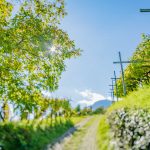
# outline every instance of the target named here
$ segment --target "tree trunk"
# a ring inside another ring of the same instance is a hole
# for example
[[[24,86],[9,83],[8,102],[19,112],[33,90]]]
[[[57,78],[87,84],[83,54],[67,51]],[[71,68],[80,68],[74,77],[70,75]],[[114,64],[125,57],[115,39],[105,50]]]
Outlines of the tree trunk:
[[[29,113],[29,112],[25,110],[23,112],[22,110],[21,116],[21,120],[22,120],[26,119],[27,121]]]
[[[3,121],[9,121],[9,106],[7,102],[5,100],[2,107],[3,113]]]

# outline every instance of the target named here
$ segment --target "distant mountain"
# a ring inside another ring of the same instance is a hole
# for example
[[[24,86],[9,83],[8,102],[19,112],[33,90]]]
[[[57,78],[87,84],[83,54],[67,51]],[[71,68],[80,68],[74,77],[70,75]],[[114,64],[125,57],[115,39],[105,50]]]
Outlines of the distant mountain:
[[[112,103],[112,101],[105,99],[106,100],[102,100],[95,102],[92,106],[93,111],[94,110],[100,107],[106,108],[110,106]]]

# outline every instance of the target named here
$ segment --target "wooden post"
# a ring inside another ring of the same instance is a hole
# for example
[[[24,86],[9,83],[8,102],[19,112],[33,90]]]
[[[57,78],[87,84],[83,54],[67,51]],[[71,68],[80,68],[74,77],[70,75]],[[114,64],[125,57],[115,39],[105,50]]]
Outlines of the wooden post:
[[[114,70],[114,76],[116,89],[116,94],[117,100],[118,102],[118,87],[117,83],[116,72]]]

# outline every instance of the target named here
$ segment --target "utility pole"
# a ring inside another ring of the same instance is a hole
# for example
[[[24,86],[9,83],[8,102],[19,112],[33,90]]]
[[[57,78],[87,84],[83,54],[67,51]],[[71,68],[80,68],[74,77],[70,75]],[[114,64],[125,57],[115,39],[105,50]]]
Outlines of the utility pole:
[[[113,83],[113,78],[112,80],[112,84],[108,86],[111,86],[113,88],[109,90],[113,91],[112,92],[112,98],[114,102],[114,87],[115,85]]]
[[[111,95],[112,101],[113,99],[113,95],[112,88],[110,92],[109,92]]]
[[[126,87],[125,83],[124,76],[123,64],[125,63],[129,64],[127,63],[136,63],[134,64],[139,63],[150,62],[150,60],[138,60],[126,61],[122,61],[121,54],[119,51],[119,61],[117,62],[112,62],[115,64],[120,64],[121,68],[122,79],[123,91],[124,96],[126,96]]]
[[[111,93],[112,101],[114,101],[114,95],[113,88],[112,90],[111,88],[109,93]]]
[[[119,62],[112,62],[115,64],[119,63],[121,67],[122,80],[123,90],[124,96],[126,96],[126,87],[125,83],[124,74],[123,63],[137,63],[150,62],[149,60],[147,61],[137,61],[139,60],[135,61],[137,60],[133,61],[122,61],[121,54],[119,51]],[[115,81],[116,87],[116,91],[117,99],[118,101],[118,88],[116,80],[118,78],[116,78],[116,74],[114,70],[114,75],[115,77],[110,79],[114,79]],[[150,9],[140,9],[140,12],[150,12]]]
[[[111,97],[114,102],[114,93],[113,88],[112,90],[111,88],[109,93],[111,93]]]
[[[123,62],[121,57],[121,53],[119,51],[119,62],[112,62],[115,64],[119,63],[121,67],[122,81],[123,88],[124,96],[126,96],[126,87],[125,83],[124,76],[123,63],[125,62]]]
[[[116,88],[116,92],[117,102],[118,100],[118,90],[117,79],[119,79],[121,78],[117,78],[116,75],[115,70],[114,72],[114,76],[116,76],[110,79],[115,80],[115,85],[114,85]]]
[[[124,77],[124,73],[122,60],[120,51],[119,53],[119,57],[121,69],[122,77],[122,82],[123,86],[124,96],[126,96],[126,87]]]
[[[117,102],[118,100],[118,87],[117,83],[116,72],[114,70],[114,76],[115,82],[116,92]]]
[[[114,88],[113,79],[112,82],[112,86],[113,98],[113,102],[114,100]]]

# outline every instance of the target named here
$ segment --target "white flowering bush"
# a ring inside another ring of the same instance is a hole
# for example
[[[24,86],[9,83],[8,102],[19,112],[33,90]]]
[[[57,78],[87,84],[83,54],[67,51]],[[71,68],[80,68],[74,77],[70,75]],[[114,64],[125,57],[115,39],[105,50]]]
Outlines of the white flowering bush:
[[[108,121],[110,125],[113,138],[112,142],[115,148],[115,150],[117,149],[120,150],[150,150],[150,114],[147,110],[141,109],[137,109],[133,110],[125,108],[115,111],[113,111],[109,116]]]

